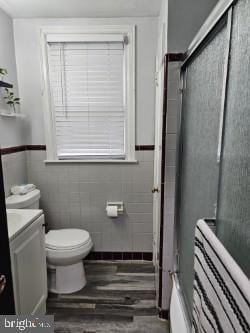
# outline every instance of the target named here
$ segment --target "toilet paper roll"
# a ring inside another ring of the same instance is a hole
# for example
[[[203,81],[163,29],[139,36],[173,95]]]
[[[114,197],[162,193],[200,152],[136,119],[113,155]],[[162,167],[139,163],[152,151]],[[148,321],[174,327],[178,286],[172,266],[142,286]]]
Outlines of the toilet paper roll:
[[[116,206],[107,206],[106,210],[107,212],[107,216],[110,217],[117,217],[118,215],[118,207]]]

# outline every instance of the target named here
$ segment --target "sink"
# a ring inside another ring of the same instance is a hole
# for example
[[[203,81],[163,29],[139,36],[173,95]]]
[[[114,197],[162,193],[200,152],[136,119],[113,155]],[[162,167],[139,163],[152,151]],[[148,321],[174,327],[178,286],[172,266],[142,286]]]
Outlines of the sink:
[[[43,214],[42,210],[36,209],[7,209],[7,215],[8,235],[10,240],[14,238],[18,234],[25,228],[41,215]]]
[[[7,213],[7,219],[9,224],[20,223],[22,219],[22,214],[21,214],[18,212],[13,212],[8,210]]]
[[[13,212],[9,210],[7,210],[7,215],[8,231],[9,239],[10,237],[10,236],[16,233],[16,230],[19,230],[21,227],[22,229],[23,223],[22,214],[21,214],[17,212]]]

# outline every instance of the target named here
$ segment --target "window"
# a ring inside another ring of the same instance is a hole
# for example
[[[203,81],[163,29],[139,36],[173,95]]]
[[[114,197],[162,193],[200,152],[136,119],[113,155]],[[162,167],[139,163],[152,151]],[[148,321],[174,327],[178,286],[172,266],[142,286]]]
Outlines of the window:
[[[45,105],[47,143],[48,160],[134,160],[134,134],[135,130],[134,115],[134,28],[128,27],[113,28],[97,27],[92,31],[73,33],[43,32],[44,52],[44,69],[46,86]]]

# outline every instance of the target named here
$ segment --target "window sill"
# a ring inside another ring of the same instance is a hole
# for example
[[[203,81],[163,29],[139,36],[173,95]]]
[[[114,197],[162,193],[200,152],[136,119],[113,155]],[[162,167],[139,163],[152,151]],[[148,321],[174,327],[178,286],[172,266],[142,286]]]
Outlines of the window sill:
[[[101,159],[96,159],[91,160],[44,160],[44,163],[47,164],[66,164],[70,163],[87,164],[137,164],[138,162],[138,160],[115,160],[107,159],[109,160]]]

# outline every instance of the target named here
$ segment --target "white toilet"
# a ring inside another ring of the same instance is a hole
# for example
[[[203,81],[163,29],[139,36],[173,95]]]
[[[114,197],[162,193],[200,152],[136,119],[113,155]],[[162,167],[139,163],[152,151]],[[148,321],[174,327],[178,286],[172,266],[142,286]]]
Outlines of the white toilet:
[[[93,245],[92,239],[87,231],[80,229],[59,229],[57,230],[50,230],[45,237],[48,274],[48,288],[50,292],[59,293],[70,293],[75,292],[83,288],[86,284],[86,280],[83,262],[82,260],[88,255]],[[40,190],[36,189],[24,195],[12,195],[6,198],[6,208],[11,209],[39,209]]]
[[[48,290],[55,293],[70,293],[75,292],[83,288],[86,284],[86,280],[83,262],[82,260],[88,255],[93,245],[90,235],[87,231],[79,229],[62,229],[58,230],[52,230],[47,233],[45,238],[48,273]]]

